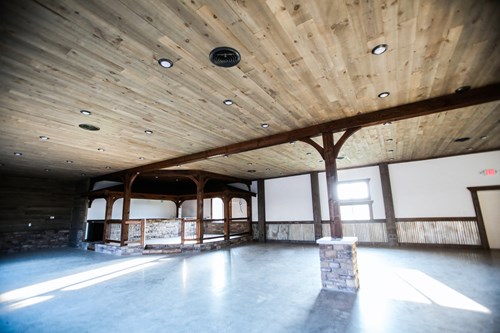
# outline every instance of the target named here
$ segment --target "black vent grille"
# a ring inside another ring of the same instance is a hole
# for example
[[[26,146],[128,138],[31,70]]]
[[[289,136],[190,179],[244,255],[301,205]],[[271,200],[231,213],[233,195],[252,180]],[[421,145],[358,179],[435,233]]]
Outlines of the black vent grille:
[[[218,47],[211,51],[209,57],[210,61],[217,66],[224,67],[232,67],[236,65],[240,62],[241,58],[239,52],[233,48],[227,47]]]

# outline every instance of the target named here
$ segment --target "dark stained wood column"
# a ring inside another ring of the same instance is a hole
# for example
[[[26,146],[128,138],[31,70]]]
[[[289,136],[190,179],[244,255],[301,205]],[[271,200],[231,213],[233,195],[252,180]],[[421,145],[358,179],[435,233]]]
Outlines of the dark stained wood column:
[[[391,186],[390,177],[388,166],[385,162],[379,165],[379,167],[383,196],[385,213],[386,219],[386,228],[388,239],[388,244],[391,246],[399,246],[396,224],[392,192]]]
[[[128,226],[126,223],[130,217],[130,207],[132,190],[132,186],[134,181],[138,175],[138,173],[133,174],[127,173],[124,178],[124,185],[123,208],[122,212],[121,233],[121,237],[120,246],[125,246],[128,241]]]
[[[339,200],[338,199],[337,187],[338,181],[336,160],[341,148],[348,138],[362,128],[359,127],[347,129],[345,132],[335,145],[334,143],[333,132],[325,132],[322,134],[323,142],[323,155],[325,163],[325,167],[327,186],[329,208],[329,212],[331,236],[333,238],[342,238],[343,236],[341,221]]]
[[[310,175],[311,182],[312,204],[313,212],[314,230],[315,238],[316,240],[322,237],[322,226],[321,213],[320,198],[319,187],[318,172],[312,172]]]
[[[258,226],[259,236],[258,238],[260,242],[265,242],[266,240],[266,228],[265,215],[266,217],[265,210],[265,184],[263,179],[259,179],[257,182],[258,202]]]
[[[249,229],[250,237],[253,238],[253,234],[252,219],[252,199],[251,197],[247,199],[246,198],[247,206],[247,218]]]
[[[227,194],[225,194],[223,199],[224,205],[224,239],[229,241],[230,237],[230,222],[232,210],[232,198]]]
[[[113,205],[115,201],[115,197],[108,196],[104,199],[106,200],[105,217],[103,232],[103,242],[106,243],[106,241],[109,237],[109,222],[112,218],[112,213]]]
[[[324,156],[326,177],[328,197],[329,215],[330,229],[332,238],[342,238],[343,236],[341,222],[340,209],[336,187],[338,182],[335,149],[333,133],[323,133],[323,140]]]
[[[197,210],[196,233],[196,239],[198,244],[203,243],[204,227],[203,222],[204,218],[203,214],[204,210],[204,187],[206,183],[206,179],[204,176],[200,176],[195,182],[197,186]]]

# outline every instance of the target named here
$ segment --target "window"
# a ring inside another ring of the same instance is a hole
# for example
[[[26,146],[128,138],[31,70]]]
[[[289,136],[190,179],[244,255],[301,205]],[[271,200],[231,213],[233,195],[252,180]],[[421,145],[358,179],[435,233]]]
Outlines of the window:
[[[346,221],[351,220],[372,220],[372,202],[369,187],[369,178],[364,180],[359,180],[344,182],[339,182],[337,188],[339,200],[341,219]]]

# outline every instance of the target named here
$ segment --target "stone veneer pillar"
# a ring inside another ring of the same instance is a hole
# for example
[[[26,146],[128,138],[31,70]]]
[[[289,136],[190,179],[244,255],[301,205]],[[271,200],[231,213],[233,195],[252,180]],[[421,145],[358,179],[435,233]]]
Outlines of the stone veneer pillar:
[[[330,290],[355,293],[359,287],[359,283],[356,247],[357,237],[345,237],[341,239],[334,239],[330,237],[324,237],[317,240],[319,247],[322,288]]]

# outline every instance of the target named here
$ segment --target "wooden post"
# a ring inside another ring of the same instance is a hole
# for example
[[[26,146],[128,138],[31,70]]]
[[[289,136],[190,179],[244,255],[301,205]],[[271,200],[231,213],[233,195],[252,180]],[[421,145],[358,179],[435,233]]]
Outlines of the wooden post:
[[[230,225],[231,211],[232,209],[231,204],[232,198],[226,193],[223,198],[224,206],[224,239],[229,241],[230,237]]]
[[[253,237],[252,218],[252,198],[250,197],[246,199],[247,205],[247,222],[248,220],[250,238],[252,239]]]
[[[392,192],[391,186],[390,177],[388,166],[385,162],[379,165],[379,166],[384,204],[385,213],[386,219],[386,228],[388,239],[388,244],[391,246],[399,246],[395,217]]]
[[[196,233],[196,239],[199,244],[203,243],[204,227],[203,222],[204,224],[204,218],[203,214],[204,206],[203,208],[204,200],[204,188],[206,181],[205,176],[201,176],[196,180],[197,190],[197,210]]]
[[[145,235],[146,223],[146,219],[142,219],[141,222],[141,238],[140,243],[143,248],[145,245]]]
[[[113,205],[115,201],[115,199],[116,198],[107,196],[105,199],[106,200],[105,217],[103,232],[103,242],[106,243],[106,241],[109,237],[109,222],[112,218],[112,213]]]
[[[128,241],[128,229],[129,225],[125,223],[130,219],[130,205],[131,201],[132,185],[134,181],[138,175],[138,173],[134,174],[126,174],[124,178],[124,185],[123,208],[122,212],[121,231],[121,237],[120,246],[125,246]]]
[[[337,190],[338,179],[337,172],[336,159],[341,148],[348,138],[362,128],[358,127],[354,127],[346,130],[342,137],[338,140],[337,144],[334,144],[333,133],[329,132],[325,132],[322,134],[323,142],[323,148],[326,176],[328,197],[331,237],[338,239],[343,238],[342,226],[341,223],[340,208]]]
[[[323,134],[323,140],[324,156],[327,187],[328,196],[329,216],[330,229],[332,238],[342,238],[343,236],[342,228],[341,224],[340,207],[338,200],[337,187],[338,180],[337,171],[335,149],[333,134],[328,132]]]
[[[266,240],[266,228],[265,215],[266,217],[265,210],[265,184],[263,179],[259,179],[257,182],[258,202],[258,220],[259,242],[265,242]]]
[[[310,175],[311,182],[312,204],[313,212],[314,230],[315,240],[322,238],[322,226],[321,211],[320,200],[319,187],[318,172],[312,172]]]

